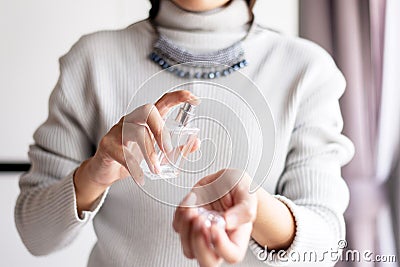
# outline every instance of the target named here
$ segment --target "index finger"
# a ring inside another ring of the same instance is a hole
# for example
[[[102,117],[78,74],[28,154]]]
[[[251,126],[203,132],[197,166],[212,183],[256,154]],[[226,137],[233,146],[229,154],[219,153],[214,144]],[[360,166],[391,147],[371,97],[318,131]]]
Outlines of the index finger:
[[[146,126],[150,131],[154,137],[157,143],[161,150],[166,151],[170,151],[173,149],[171,143],[170,136],[166,128],[164,128],[164,121],[159,113],[158,109],[152,104],[146,104],[136,109],[132,112],[125,116],[124,123],[130,123],[142,125]],[[139,140],[143,143],[146,140]],[[145,151],[146,153],[150,151]]]
[[[239,263],[244,257],[247,249],[252,228],[251,223],[248,223],[243,225],[228,236],[228,234],[222,229],[216,225],[212,225],[210,231],[211,231],[212,243],[214,247],[215,252],[226,261],[231,264]]]
[[[189,91],[185,90],[178,90],[180,91],[175,91],[164,94],[155,104],[161,116],[164,117],[172,107],[184,102],[189,102],[190,104],[197,105],[199,104],[200,100]]]

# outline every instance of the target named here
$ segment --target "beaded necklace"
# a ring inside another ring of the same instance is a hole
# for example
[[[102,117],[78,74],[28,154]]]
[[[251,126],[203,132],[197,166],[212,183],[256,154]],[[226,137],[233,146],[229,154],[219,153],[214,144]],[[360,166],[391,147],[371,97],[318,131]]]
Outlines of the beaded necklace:
[[[248,65],[248,61],[245,58],[245,53],[242,44],[252,30],[255,21],[253,20],[246,36],[241,40],[226,48],[208,53],[200,54],[195,54],[175,44],[169,39],[158,31],[156,26],[153,23],[153,26],[158,35],[157,39],[153,46],[153,50],[149,56],[149,59],[162,68],[181,78],[193,79],[213,79],[227,76],[238,70],[244,68]]]

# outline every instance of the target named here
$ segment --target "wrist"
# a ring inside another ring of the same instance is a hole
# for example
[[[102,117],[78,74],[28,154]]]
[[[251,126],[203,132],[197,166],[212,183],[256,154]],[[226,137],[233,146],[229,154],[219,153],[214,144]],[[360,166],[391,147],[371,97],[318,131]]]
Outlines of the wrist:
[[[78,184],[83,184],[97,190],[104,190],[112,184],[106,179],[109,166],[108,168],[104,166],[94,157],[92,157],[82,163],[80,167],[76,170],[74,178]]]
[[[253,224],[253,228],[252,237],[262,246],[268,246],[269,249],[287,249],[293,241],[296,229],[295,225],[294,218],[288,207],[283,203],[265,190],[261,188],[257,192],[258,205],[257,210],[257,216],[255,221]]]
[[[103,184],[99,183],[92,179],[92,174],[97,175],[93,171],[92,158],[82,163],[80,167],[76,171],[73,178],[76,196],[77,206],[79,214],[84,210],[91,210],[92,206],[95,202],[105,191],[109,186],[108,184]]]

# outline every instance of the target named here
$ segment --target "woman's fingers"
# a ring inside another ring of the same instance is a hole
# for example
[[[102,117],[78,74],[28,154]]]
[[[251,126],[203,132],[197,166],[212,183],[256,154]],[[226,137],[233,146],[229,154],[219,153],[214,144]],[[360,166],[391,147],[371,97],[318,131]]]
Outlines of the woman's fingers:
[[[159,174],[161,170],[160,163],[158,158],[158,154],[156,153],[153,141],[150,133],[148,128],[144,126],[142,126],[143,130],[143,133],[142,140],[138,142],[140,148],[144,156],[144,158],[151,171],[156,174]]]
[[[155,139],[157,144],[161,150],[165,153],[171,152],[173,149],[169,132],[164,126],[165,123],[159,111],[164,115],[165,115],[171,107],[180,103],[189,101],[196,102],[196,98],[188,91],[175,91],[164,95],[155,105],[147,104],[140,107],[124,117],[124,120],[119,122],[123,125],[122,129],[125,145],[130,142],[136,142],[139,146],[142,152],[144,158],[151,171],[156,174],[160,173],[160,164],[157,153],[155,152],[153,138]]]
[[[171,151],[173,147],[171,143],[170,136],[167,130],[164,126],[165,123],[158,111],[158,110],[154,105],[150,104],[146,104],[136,109],[129,114],[125,116],[124,125],[129,123],[138,125],[143,126],[148,126],[152,135],[153,135],[157,143],[161,150],[166,151]]]
[[[152,105],[148,113],[148,118],[147,116],[146,122],[159,147],[162,151],[166,152],[170,152],[173,148],[170,136],[170,134],[165,126],[165,122],[162,118],[157,108],[153,105]]]
[[[109,164],[110,161],[115,161],[127,169],[127,166],[124,155],[122,139],[122,119],[118,124],[114,125],[106,135],[100,140],[99,147],[96,152],[95,157],[100,159],[103,164]]]
[[[170,92],[163,95],[155,104],[161,116],[164,117],[172,107],[184,102],[188,102],[194,105],[198,105],[200,103],[199,99],[190,92],[186,90],[180,90],[178,91]]]
[[[192,227],[192,220],[197,216],[198,216],[196,208],[190,208],[190,206],[194,206],[196,203],[196,196],[194,193],[190,192],[183,200],[180,204],[175,213],[173,223],[173,228],[180,236],[182,248],[185,256],[190,259],[195,258],[191,247],[190,236],[191,231]]]
[[[141,106],[125,116],[115,125],[111,129],[101,140],[98,148],[94,157],[96,164],[98,164],[100,170],[104,175],[101,180],[105,183],[111,183],[126,176],[128,170],[134,178],[140,182],[143,175],[139,165],[144,158],[148,164],[150,170],[154,173],[158,173],[159,169],[159,165],[158,158],[154,150],[154,138],[162,151],[169,152],[173,150],[169,133],[164,127],[164,121],[158,110],[158,107],[164,116],[172,106],[184,102],[196,102],[195,98],[189,91],[177,91],[165,95],[157,102],[157,106],[150,104]],[[137,144],[136,148],[141,148],[135,151],[125,150],[132,144]],[[123,166],[116,169],[114,163],[118,163]],[[107,175],[112,172],[114,175]]]
[[[189,193],[182,201],[179,205],[179,206],[176,210],[174,215],[173,226],[175,232],[180,233],[183,226],[197,214],[192,212],[195,208],[193,207],[196,205],[197,197],[193,192],[189,192]]]
[[[158,160],[157,155],[155,151],[153,141],[150,133],[146,126],[133,123],[127,123],[127,121],[124,125],[123,135],[124,141],[124,147],[136,147],[135,151],[132,150],[132,152],[136,152],[137,161],[139,164],[143,158],[146,162],[150,171],[154,173],[158,173],[159,169],[160,169]],[[143,157],[139,157],[137,154],[139,154]],[[129,168],[133,167],[127,164]]]
[[[249,179],[246,173],[241,179],[240,183],[235,186],[234,190],[231,191],[231,194],[234,205],[225,212],[225,219],[227,224],[226,228],[229,230],[235,229],[239,226],[246,223],[254,221],[256,217],[257,211],[257,198],[255,193],[249,193]]]
[[[217,255],[223,258],[227,263],[233,264],[237,263],[243,260],[246,252],[252,227],[251,223],[248,223],[241,226],[236,230],[230,236],[222,229],[216,225],[212,225],[210,230],[211,234],[211,238],[214,249]]]
[[[211,239],[206,235],[210,236],[209,229],[205,227],[204,219],[202,217],[196,217],[193,221],[191,236],[191,246],[193,250],[193,253],[198,262],[200,267],[212,267],[219,266],[222,262],[221,258],[215,253],[207,239]]]
[[[257,210],[257,199],[255,195],[249,193],[249,179],[248,175],[238,170],[233,170],[227,169],[208,176],[199,181],[197,185],[205,185],[220,179],[228,184],[232,183],[232,180],[239,181],[229,193],[229,194],[220,200],[210,205],[213,210],[225,210],[224,217],[227,223],[225,230],[214,224],[209,228],[205,222],[205,217],[198,214],[193,218],[188,215],[189,213],[181,207],[178,207],[174,221],[174,229],[181,235],[181,240],[185,255],[190,258],[193,256],[198,260],[200,266],[218,266],[223,259],[230,263],[236,263],[242,261],[246,252],[252,228],[252,223],[255,219]],[[201,191],[199,191],[195,197],[201,200]]]
[[[192,153],[200,149],[201,145],[201,143],[200,139],[196,137],[196,138],[191,148],[190,154],[191,153]]]
[[[196,216],[196,212],[192,209],[190,209],[189,213],[186,219],[185,220],[186,223],[183,224],[183,227],[180,228],[180,238],[183,251],[184,254],[186,258],[192,259],[194,258],[194,254],[192,249],[191,242],[192,221]]]
[[[186,144],[179,146],[179,150],[178,150],[175,152],[184,156],[182,157],[187,157],[189,154],[194,152],[198,150],[200,147],[201,142],[200,141],[196,136],[191,136],[189,140],[188,140]]]
[[[126,147],[124,147],[124,153],[126,164],[128,167],[129,172],[130,170],[130,174],[132,177],[138,184],[143,186],[144,184],[144,175],[142,170],[139,164],[139,162],[135,156],[136,153],[132,153],[132,151]],[[134,146],[137,146],[137,144],[134,144]]]
[[[257,205],[256,200],[255,200],[251,197],[249,199],[234,205],[234,206],[226,211],[224,216],[226,221],[226,229],[231,230],[235,229],[243,224],[251,222],[252,222],[256,219]]]

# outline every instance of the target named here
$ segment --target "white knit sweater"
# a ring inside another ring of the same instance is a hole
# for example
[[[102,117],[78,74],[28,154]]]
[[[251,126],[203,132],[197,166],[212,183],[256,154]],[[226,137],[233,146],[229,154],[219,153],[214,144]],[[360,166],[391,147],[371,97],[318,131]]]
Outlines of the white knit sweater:
[[[35,144],[30,147],[31,170],[20,178],[21,192],[15,207],[15,217],[17,228],[26,247],[33,255],[44,255],[63,248],[72,242],[86,224],[93,222],[98,240],[89,259],[88,266],[196,266],[196,262],[185,258],[181,250],[179,238],[173,231],[171,224],[175,208],[158,202],[147,195],[129,178],[117,182],[101,197],[92,210],[83,212],[82,218],[78,217],[72,175],[79,164],[93,154],[100,139],[124,114],[133,93],[147,78],[159,71],[159,67],[148,59],[156,34],[149,21],[145,20],[120,31],[105,31],[83,36],[67,54],[60,59],[60,78],[50,98],[49,118],[34,134]],[[337,248],[337,242],[345,236],[343,214],[349,202],[348,189],[340,174],[340,168],[351,159],[353,152],[352,143],[340,133],[343,125],[338,100],[345,90],[345,80],[328,54],[313,43],[301,39],[284,36],[257,25],[243,43],[249,66],[242,71],[257,84],[269,102],[276,123],[277,143],[276,157],[268,179],[263,187],[289,207],[296,219],[296,236],[288,251],[330,251]],[[250,16],[244,0],[234,0],[230,5],[214,12],[204,13],[189,13],[164,0],[156,21],[159,30],[177,44],[196,52],[224,48],[244,37],[249,27]],[[262,248],[251,240],[249,251],[241,266],[267,266],[272,264],[258,260],[256,256]],[[136,105],[156,101],[149,98]]]

